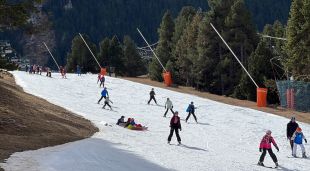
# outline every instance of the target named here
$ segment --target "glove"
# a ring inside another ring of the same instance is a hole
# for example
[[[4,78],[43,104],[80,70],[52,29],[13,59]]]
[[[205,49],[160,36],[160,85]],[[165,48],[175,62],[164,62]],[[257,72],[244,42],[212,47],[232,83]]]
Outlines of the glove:
[[[279,148],[277,147],[275,147],[277,150],[279,153]]]
[[[180,131],[182,131],[182,128],[180,128]]]
[[[307,139],[305,139],[306,144],[307,143]]]
[[[172,108],[173,110],[173,105]]]
[[[259,148],[259,152],[262,152],[262,148]]]

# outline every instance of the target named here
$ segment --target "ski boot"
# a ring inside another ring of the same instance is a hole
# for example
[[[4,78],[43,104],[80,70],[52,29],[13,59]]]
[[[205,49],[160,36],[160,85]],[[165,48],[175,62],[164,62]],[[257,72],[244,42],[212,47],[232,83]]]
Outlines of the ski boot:
[[[260,162],[259,160],[258,165],[261,166],[266,166],[262,163],[264,162]]]
[[[302,155],[303,158],[307,158],[305,151]]]
[[[296,154],[291,155],[295,158],[297,158]]]
[[[169,146],[170,145],[170,141],[168,141]]]
[[[275,168],[278,168],[279,164],[278,166],[278,162],[275,162]]]
[[[178,144],[181,145],[181,141],[178,141]]]

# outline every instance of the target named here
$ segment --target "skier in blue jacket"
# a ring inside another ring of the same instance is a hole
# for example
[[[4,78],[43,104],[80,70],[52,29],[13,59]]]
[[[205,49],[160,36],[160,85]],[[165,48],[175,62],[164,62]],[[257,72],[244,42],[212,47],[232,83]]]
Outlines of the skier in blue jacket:
[[[98,102],[98,105],[103,98],[106,99],[107,96],[109,96],[108,92],[106,87],[105,86],[101,93],[101,97]]]
[[[187,115],[186,122],[187,122],[191,114],[192,114],[196,122],[196,124],[197,122],[198,124],[197,119],[195,115],[195,111],[196,107],[195,107],[193,102],[191,102],[188,107],[186,111],[187,113],[188,111],[188,117]]]
[[[305,137],[302,132],[302,129],[299,127],[298,127],[293,135],[292,140],[294,140],[293,151],[293,156],[296,157],[297,157],[296,155],[297,145],[299,145],[301,147],[302,151],[302,156],[303,158],[307,158],[305,148],[303,144],[303,141],[304,139],[307,144],[307,139]]]

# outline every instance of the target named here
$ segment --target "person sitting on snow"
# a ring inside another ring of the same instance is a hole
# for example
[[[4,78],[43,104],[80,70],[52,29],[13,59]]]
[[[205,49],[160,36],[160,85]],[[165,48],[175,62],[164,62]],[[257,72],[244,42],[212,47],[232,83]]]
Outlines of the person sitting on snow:
[[[292,140],[294,141],[293,150],[293,156],[296,157],[297,157],[296,155],[297,145],[299,145],[301,147],[302,151],[302,156],[303,158],[307,158],[305,148],[302,141],[303,141],[304,139],[307,144],[307,140],[304,135],[301,128],[299,127],[298,127],[293,135],[291,139]]]
[[[118,125],[127,123],[124,121],[125,117],[123,116],[121,116],[120,120],[119,118],[116,124]]]

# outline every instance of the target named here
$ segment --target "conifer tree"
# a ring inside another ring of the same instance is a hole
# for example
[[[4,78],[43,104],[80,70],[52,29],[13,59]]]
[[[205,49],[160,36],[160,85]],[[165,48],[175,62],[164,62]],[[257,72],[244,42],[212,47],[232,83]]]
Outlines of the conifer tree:
[[[291,6],[290,17],[288,22],[287,31],[287,36],[288,40],[286,45],[288,54],[288,61],[286,65],[296,78],[301,78],[307,74],[309,78],[310,68],[310,47],[309,49],[310,41],[310,0],[294,0]]]

